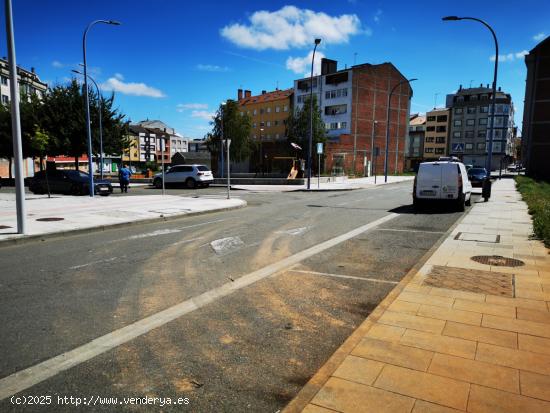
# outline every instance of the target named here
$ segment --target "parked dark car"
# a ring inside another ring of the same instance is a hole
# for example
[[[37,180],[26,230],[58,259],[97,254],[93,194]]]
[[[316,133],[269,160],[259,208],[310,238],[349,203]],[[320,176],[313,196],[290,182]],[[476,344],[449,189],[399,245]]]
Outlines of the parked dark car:
[[[29,187],[30,191],[36,194],[43,194],[48,192],[48,184],[51,193],[59,193],[75,195],[84,195],[89,193],[89,174],[85,172],[77,170],[51,170],[47,172],[47,181],[46,178],[46,171],[37,172],[30,182]],[[111,183],[105,180],[94,180],[94,193],[104,196],[110,195],[113,191]]]
[[[468,178],[473,186],[477,186],[481,187],[483,185],[483,181],[487,178],[488,174],[485,168],[481,168],[473,167],[468,172]]]

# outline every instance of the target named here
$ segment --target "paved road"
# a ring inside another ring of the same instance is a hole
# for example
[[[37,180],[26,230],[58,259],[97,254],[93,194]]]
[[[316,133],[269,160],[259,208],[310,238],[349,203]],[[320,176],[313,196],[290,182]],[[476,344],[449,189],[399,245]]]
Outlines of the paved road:
[[[284,407],[315,372],[407,272],[462,214],[444,208],[414,214],[410,205],[411,182],[349,192],[240,194],[250,204],[246,209],[220,213],[24,245],[0,248],[0,321],[3,329],[0,338],[0,376],[26,388],[20,377],[12,374],[84,345],[76,353],[79,361],[66,372],[52,361],[57,373],[22,391],[18,395],[53,395],[53,405],[16,407],[7,398],[0,402],[0,411],[112,411],[112,406],[78,407],[57,405],[57,396],[92,397],[188,397],[190,411],[276,411]],[[331,239],[370,223],[373,228],[334,245],[327,244]],[[141,407],[122,405],[120,411],[182,411],[181,407]],[[159,327],[152,329],[139,324],[156,317],[160,317]],[[104,335],[108,337],[89,354],[91,341]],[[171,318],[160,312],[184,302]],[[219,187],[196,191],[196,196],[211,196]],[[46,370],[35,367],[29,377],[37,378]],[[285,263],[299,263],[289,270]],[[271,271],[257,271],[271,265]],[[237,290],[227,296],[228,287]]]

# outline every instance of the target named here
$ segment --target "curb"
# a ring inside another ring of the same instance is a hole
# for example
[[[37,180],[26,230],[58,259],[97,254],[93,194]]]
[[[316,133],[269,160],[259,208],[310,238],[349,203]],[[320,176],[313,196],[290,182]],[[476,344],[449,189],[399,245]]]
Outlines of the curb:
[[[21,245],[38,241],[42,241],[69,236],[98,232],[119,228],[130,227],[143,224],[148,224],[161,221],[165,222],[186,217],[205,215],[211,213],[229,211],[244,208],[247,206],[247,202],[243,200],[243,204],[235,206],[215,209],[163,216],[156,217],[133,221],[110,224],[92,227],[84,228],[41,234],[37,234],[25,236],[18,238],[12,238],[0,240],[0,248],[2,248],[14,245]]]
[[[472,206],[467,213],[466,213],[451,226],[405,275],[399,283],[389,293],[367,317],[360,325],[329,358],[282,411],[282,413],[298,413],[302,412],[324,385],[344,360],[359,343],[363,337],[377,321],[403,290],[422,267],[454,230],[470,212],[473,208]]]

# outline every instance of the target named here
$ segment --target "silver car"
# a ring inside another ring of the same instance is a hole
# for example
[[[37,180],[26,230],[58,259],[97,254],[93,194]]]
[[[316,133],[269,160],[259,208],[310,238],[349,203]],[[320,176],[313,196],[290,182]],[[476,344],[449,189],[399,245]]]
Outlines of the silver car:
[[[176,165],[169,168],[165,173],[165,186],[167,186],[179,184],[179,185],[183,184],[188,188],[195,188],[199,186],[207,187],[214,181],[212,172],[204,165],[192,164],[194,165]],[[156,188],[162,188],[162,173],[159,173],[155,175],[154,174],[153,183]]]

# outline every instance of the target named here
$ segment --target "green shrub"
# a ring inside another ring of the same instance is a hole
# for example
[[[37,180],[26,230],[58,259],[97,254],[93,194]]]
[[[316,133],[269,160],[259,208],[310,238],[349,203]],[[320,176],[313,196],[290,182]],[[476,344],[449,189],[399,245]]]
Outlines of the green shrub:
[[[533,230],[536,237],[544,241],[546,246],[550,248],[550,183],[542,181],[537,181],[531,178],[523,176],[517,176],[516,181],[517,187],[522,196],[523,200],[527,203],[529,212],[533,218]]]

